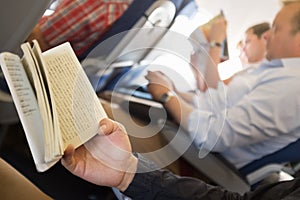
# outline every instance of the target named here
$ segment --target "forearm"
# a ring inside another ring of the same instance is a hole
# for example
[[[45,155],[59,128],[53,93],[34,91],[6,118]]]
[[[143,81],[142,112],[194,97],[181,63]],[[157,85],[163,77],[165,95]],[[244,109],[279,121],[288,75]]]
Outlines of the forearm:
[[[186,128],[188,127],[188,117],[191,112],[194,108],[182,98],[181,97],[181,96],[177,94],[168,97],[168,99],[162,99],[163,96],[171,91],[174,94],[174,91],[169,87],[161,86],[165,84],[158,84],[154,82],[157,80],[151,79],[151,75],[150,74],[147,78],[153,82],[148,85],[148,90],[151,95],[152,95],[153,99],[162,102],[163,100],[163,105],[164,107],[174,119],[177,123]]]
[[[187,130],[188,128],[188,117],[193,110],[194,108],[180,97],[178,96],[173,96],[168,102],[164,103],[164,106],[166,109],[178,124]]]
[[[127,167],[128,165],[127,169],[125,169],[126,172],[124,176],[121,183],[117,188],[121,191],[127,190],[126,189],[132,181],[134,177],[136,172],[137,172],[138,160],[133,154],[131,157],[132,158],[128,160]]]
[[[225,18],[221,12],[220,15],[214,20],[213,20],[211,25],[209,29],[209,35],[206,37],[209,42],[210,47],[208,51],[209,56],[208,63],[206,63],[206,72],[205,76],[207,85],[207,87],[214,88],[216,88],[220,79],[218,71],[218,65],[220,62],[220,57],[222,49],[221,46],[222,43],[226,37],[226,33],[227,23]]]
[[[216,46],[215,47],[211,47],[209,50],[209,58],[207,61],[205,75],[205,79],[207,86],[208,87],[213,88],[217,88],[218,83],[220,80],[220,78],[218,70],[218,65],[220,62],[220,60],[221,48]]]

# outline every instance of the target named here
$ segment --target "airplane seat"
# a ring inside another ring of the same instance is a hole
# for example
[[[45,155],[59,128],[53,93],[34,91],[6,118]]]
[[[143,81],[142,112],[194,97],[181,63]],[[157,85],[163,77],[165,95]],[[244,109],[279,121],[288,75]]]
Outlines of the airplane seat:
[[[7,83],[1,70],[0,71],[0,147],[8,131],[9,126],[15,124],[19,122],[19,118],[14,104],[11,96],[9,91]]]
[[[105,85],[115,78],[124,69],[117,69],[125,66],[115,67],[110,66],[115,63],[127,61],[126,67],[130,67],[135,63],[139,62],[148,51],[145,47],[154,45],[164,33],[165,31],[171,23],[175,15],[176,7],[181,0],[174,0],[176,4],[169,0],[146,0],[144,1],[134,0],[119,19],[115,21],[111,28],[89,49],[82,55],[79,59],[93,86],[97,92],[105,90]],[[135,48],[143,49],[134,56],[132,52]],[[151,29],[156,27],[162,27],[162,30],[155,31],[151,31]],[[123,54],[131,54],[120,59],[119,57]],[[144,34],[148,35],[147,40]],[[140,31],[144,27],[144,32]]]
[[[253,185],[257,183],[268,176],[274,173],[282,172],[282,171],[292,176],[296,173],[296,169],[290,164],[295,163],[299,163],[300,159],[300,154],[295,152],[298,152],[300,148],[300,139],[299,139],[294,142],[283,148],[271,154],[267,155],[248,164],[240,169],[239,170],[242,175],[246,177],[250,184]]]
[[[155,46],[169,29],[173,22],[178,12],[193,0],[146,0],[144,1],[134,0],[123,14],[101,38],[88,50],[79,58],[85,71],[97,93],[112,89],[114,83],[117,79],[128,71],[133,65],[137,64],[146,57],[146,56],[151,50],[151,48]],[[117,63],[117,68],[113,63]],[[105,85],[110,83],[110,86]]]
[[[133,1],[119,19],[114,22],[109,30],[101,36],[101,38],[89,49],[78,58],[80,61],[84,60],[95,47],[105,40],[114,35],[128,30],[133,27],[133,25],[137,22],[140,17],[142,17],[147,8],[151,7],[149,6],[156,0],[146,0],[142,1],[134,0]],[[113,47],[115,46],[111,46],[111,50]],[[116,45],[118,41],[116,41]]]
[[[155,2],[160,1],[165,1],[163,0],[147,0],[141,1],[137,0],[133,0],[133,1],[119,19],[118,19],[114,22],[109,30],[101,36],[101,38],[89,49],[79,57],[79,60],[84,60],[94,48],[107,39],[119,33],[130,30],[132,28],[136,25],[141,18],[145,17],[148,18],[150,13],[147,13],[147,11]],[[177,11],[178,10],[179,10],[184,6],[190,1],[193,1],[191,0],[166,0],[173,3]],[[115,40],[115,45],[119,43],[120,42],[118,39],[116,42]],[[110,46],[111,50],[116,46]],[[142,27],[138,27],[136,28],[140,28]],[[109,49],[108,52],[110,52]]]
[[[0,14],[0,23],[1,30],[0,35],[0,52],[9,51],[20,55],[20,46],[25,40],[30,33],[33,28],[50,4],[52,0],[28,0],[24,1],[12,0],[4,0],[0,2],[1,11]],[[0,146],[10,125],[14,124],[19,122],[19,118],[14,104],[9,91],[8,87],[1,70],[0,77]]]
[[[7,133],[10,126],[18,123],[19,122],[19,118],[14,104],[9,94],[1,92],[0,93],[0,147]]]

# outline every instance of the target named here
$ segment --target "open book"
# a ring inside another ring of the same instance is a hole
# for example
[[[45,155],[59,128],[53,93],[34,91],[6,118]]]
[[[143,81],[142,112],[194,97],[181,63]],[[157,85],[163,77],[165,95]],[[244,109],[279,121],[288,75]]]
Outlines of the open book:
[[[23,57],[7,52],[0,53],[0,64],[13,98],[17,111],[25,132],[26,136],[36,167],[39,172],[45,171],[57,162],[62,156],[65,149],[69,144],[73,144],[75,148],[81,145],[97,134],[98,122],[107,115],[106,114],[100,102],[69,43],[65,43],[42,53],[37,42],[33,40],[33,47],[28,43],[22,44]]]

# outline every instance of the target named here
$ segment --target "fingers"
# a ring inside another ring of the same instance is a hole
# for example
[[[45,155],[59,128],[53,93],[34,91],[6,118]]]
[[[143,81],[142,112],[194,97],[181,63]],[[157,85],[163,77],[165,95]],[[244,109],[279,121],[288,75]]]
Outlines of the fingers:
[[[145,75],[145,78],[150,81],[152,79],[155,77],[159,77],[164,76],[166,75],[162,72],[160,71],[148,71],[147,75]]]
[[[116,122],[115,122],[119,129],[121,129],[124,133],[128,134],[127,133],[125,126],[120,123]]]
[[[105,118],[101,120],[99,124],[99,134],[108,135],[119,129],[123,131],[125,134],[126,132],[126,131],[124,127],[124,126],[119,123],[114,121],[107,118]]]
[[[148,83],[153,83],[165,86],[170,86],[171,82],[172,83],[171,79],[162,72],[160,71],[148,71],[148,74],[144,77],[150,82]]]
[[[99,123],[99,134],[108,135],[112,133],[114,129],[114,123],[110,120],[107,118],[102,119]]]
[[[155,74],[156,73],[152,71],[148,71],[147,74],[146,76],[145,74],[145,77],[149,82]]]
[[[165,73],[164,73],[161,71],[156,72],[164,76],[166,76]]]

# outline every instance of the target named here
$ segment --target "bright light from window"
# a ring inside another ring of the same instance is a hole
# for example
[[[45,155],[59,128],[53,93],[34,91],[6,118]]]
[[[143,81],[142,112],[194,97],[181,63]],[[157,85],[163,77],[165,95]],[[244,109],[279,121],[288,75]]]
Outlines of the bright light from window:
[[[166,54],[156,58],[147,68],[150,70],[160,70],[162,71],[169,76],[173,80],[175,84],[178,89],[184,91],[188,91],[194,89],[195,89],[195,81],[193,73],[190,67],[190,64],[185,60],[173,54]],[[183,77],[184,81],[177,81],[181,79]]]
[[[218,67],[220,78],[221,80],[225,80],[229,78],[237,72],[241,70],[242,70],[242,65],[240,59],[237,57],[236,57],[223,62],[218,65]]]

